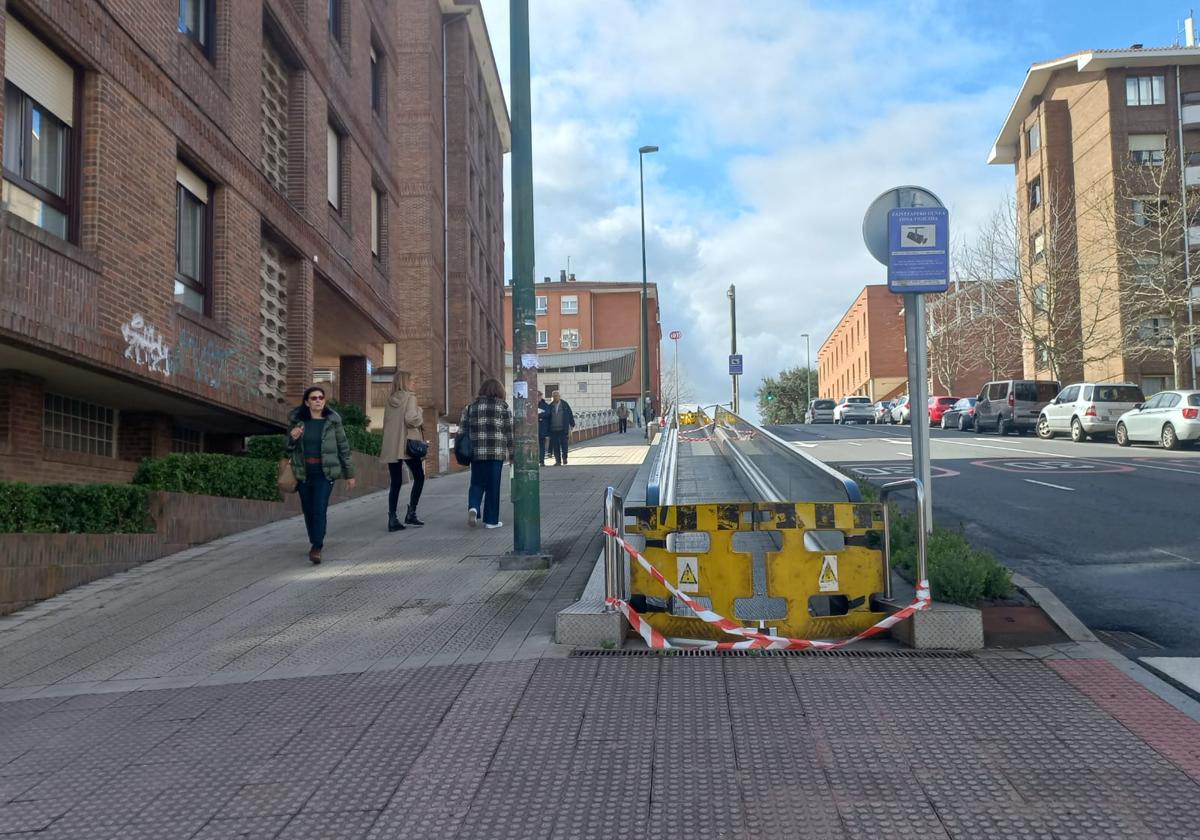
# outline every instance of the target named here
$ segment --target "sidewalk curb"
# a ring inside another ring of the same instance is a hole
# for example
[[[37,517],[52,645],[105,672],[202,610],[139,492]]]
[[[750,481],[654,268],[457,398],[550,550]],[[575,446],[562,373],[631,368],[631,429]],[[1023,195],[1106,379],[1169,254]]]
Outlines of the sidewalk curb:
[[[1075,659],[1102,659],[1111,663],[1124,674],[1155,695],[1195,721],[1200,722],[1200,702],[1189,692],[1183,690],[1151,668],[1121,654],[1108,645],[1100,641],[1050,589],[1024,575],[1014,572],[1012,577],[1014,585],[1031,599],[1071,640],[1072,644],[1052,647],[1057,656]],[[1037,649],[1031,649],[1031,655],[1037,655]]]

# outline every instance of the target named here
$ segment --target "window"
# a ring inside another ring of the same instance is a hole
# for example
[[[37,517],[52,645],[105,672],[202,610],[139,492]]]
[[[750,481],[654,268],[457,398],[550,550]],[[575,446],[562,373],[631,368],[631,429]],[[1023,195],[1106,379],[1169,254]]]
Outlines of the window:
[[[578,392],[583,393],[588,392],[588,384],[586,380],[582,380],[577,383],[578,388]]]
[[[1134,134],[1129,136],[1129,146],[1131,158],[1135,164],[1149,166],[1163,166],[1166,147],[1166,134]]]
[[[1040,232],[1034,235],[1032,244],[1033,260],[1035,263],[1044,259],[1045,247],[1045,240],[1044,233]]]
[[[1161,259],[1159,255],[1134,256],[1135,263],[1133,276],[1135,281],[1140,284],[1145,284],[1153,282],[1156,273],[1161,264]]]
[[[548,297],[543,295],[539,295],[535,297],[536,305],[536,314],[546,314],[548,311]]]
[[[214,0],[179,0],[178,31],[191,39],[207,57],[212,58]]]
[[[116,425],[114,409],[46,392],[44,396],[43,425],[43,446],[47,448],[110,457],[115,454]]]
[[[1070,402],[1075,402],[1079,395],[1080,387],[1081,386],[1076,385],[1063,389],[1062,391],[1057,397],[1058,401],[1063,403]]]
[[[327,0],[327,17],[329,34],[334,40],[340,44],[342,39],[343,23],[343,5],[342,0]]]
[[[383,72],[379,52],[373,43],[370,48],[370,75],[372,111],[378,115],[383,115]]]
[[[210,188],[207,182],[182,163],[177,163],[176,194],[177,199],[176,238],[176,260],[174,290],[175,301],[201,314],[209,314],[209,272],[211,232],[208,209]]]
[[[1039,283],[1033,289],[1032,300],[1035,311],[1042,312],[1047,311],[1047,298],[1046,287],[1044,283]]]
[[[1035,339],[1034,343],[1034,347],[1037,363],[1040,367],[1045,368],[1050,366],[1051,362],[1050,348],[1048,343],[1043,339]]]
[[[1037,152],[1040,148],[1040,122],[1035,121],[1026,132],[1026,137],[1027,155],[1031,156]]]
[[[329,205],[336,211],[342,212],[342,190],[343,186],[342,165],[342,151],[343,139],[339,131],[332,123],[327,123],[327,197]]]
[[[577,296],[563,296],[560,300],[560,314],[578,314],[578,301]]]
[[[386,219],[385,215],[387,202],[386,197],[377,187],[372,186],[371,193],[371,248],[373,257],[377,260],[381,260],[383,256],[384,233],[386,229]]]
[[[1164,75],[1145,76],[1127,77],[1126,88],[1127,106],[1137,106],[1160,105],[1165,104],[1165,94]]]
[[[1162,216],[1162,204],[1158,198],[1150,196],[1131,199],[1131,222],[1136,226],[1142,227],[1151,226],[1157,226]]]
[[[1032,210],[1040,206],[1042,202],[1042,193],[1041,178],[1039,177],[1029,184],[1028,190],[1029,192],[1029,209]]]
[[[539,329],[537,332],[536,343],[538,348],[544,348],[548,347],[548,330]]]
[[[1168,317],[1151,317],[1141,321],[1138,326],[1138,339],[1148,340],[1152,343],[1172,344],[1170,323]]]
[[[580,346],[580,330],[572,328],[561,329],[561,344],[562,348],[571,350],[576,349]]]
[[[74,160],[72,129],[75,103],[75,70],[10,15],[6,22],[4,147],[2,201],[7,210],[61,238],[70,238],[72,206],[71,176]]]
[[[202,442],[203,436],[200,431],[179,426],[174,426],[172,432],[171,451],[175,453],[197,453],[202,451]]]

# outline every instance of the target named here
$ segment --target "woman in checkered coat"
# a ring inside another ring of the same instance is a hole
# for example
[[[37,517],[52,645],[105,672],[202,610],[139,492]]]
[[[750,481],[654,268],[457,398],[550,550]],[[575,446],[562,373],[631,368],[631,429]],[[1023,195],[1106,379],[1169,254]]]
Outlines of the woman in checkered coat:
[[[481,386],[477,399],[464,409],[459,426],[468,430],[473,448],[471,467],[471,480],[468,499],[468,524],[474,528],[479,521],[481,508],[483,521],[487,528],[499,528],[500,488],[503,464],[513,458],[513,416],[506,401],[503,385],[495,379],[488,379]]]

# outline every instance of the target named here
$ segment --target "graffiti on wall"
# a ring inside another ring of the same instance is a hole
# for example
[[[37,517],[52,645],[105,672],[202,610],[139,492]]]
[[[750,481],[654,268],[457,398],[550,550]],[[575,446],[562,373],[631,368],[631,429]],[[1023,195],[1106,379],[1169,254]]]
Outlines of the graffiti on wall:
[[[135,313],[128,322],[122,325],[121,332],[127,344],[124,356],[139,365],[148,367],[150,371],[161,373],[166,376],[171,376],[170,352],[163,335],[152,325],[147,323],[141,313]]]
[[[262,397],[257,388],[258,368],[246,361],[246,354],[238,349],[249,343],[243,330],[232,328],[231,340],[217,339],[197,332],[182,326],[171,357],[171,372],[194,380],[202,385],[234,395],[242,401],[255,401]]]

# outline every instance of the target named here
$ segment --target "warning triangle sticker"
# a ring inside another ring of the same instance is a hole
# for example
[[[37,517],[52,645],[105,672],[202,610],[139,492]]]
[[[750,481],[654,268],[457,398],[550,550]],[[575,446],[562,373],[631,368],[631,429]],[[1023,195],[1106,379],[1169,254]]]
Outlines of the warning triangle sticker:
[[[683,572],[679,580],[680,584],[698,585],[698,581],[695,575],[693,568],[689,563],[684,568]]]
[[[824,559],[818,578],[818,590],[822,592],[835,592],[839,590],[839,586],[837,564],[837,556],[827,555]]]
[[[826,563],[821,573],[819,580],[820,584],[827,584],[836,583],[837,579],[831,566],[827,563]]]

